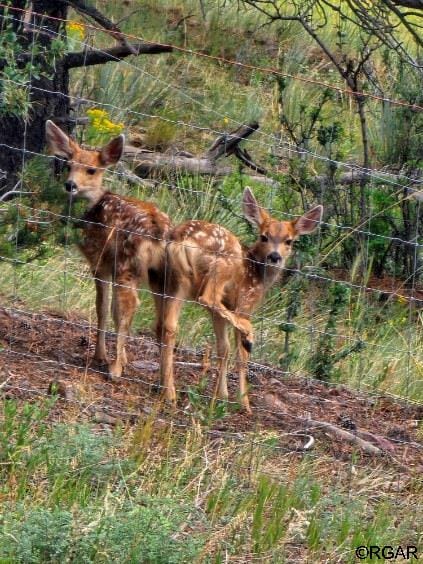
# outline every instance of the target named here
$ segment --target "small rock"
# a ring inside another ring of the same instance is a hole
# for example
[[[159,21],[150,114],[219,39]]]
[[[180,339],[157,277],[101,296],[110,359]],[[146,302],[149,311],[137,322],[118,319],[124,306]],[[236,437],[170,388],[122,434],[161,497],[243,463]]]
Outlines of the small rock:
[[[158,371],[160,366],[158,362],[154,361],[144,360],[136,360],[131,363],[131,366],[135,368],[141,370],[154,371]]]
[[[355,423],[351,418],[346,415],[340,415],[339,418],[340,423],[341,427],[345,428],[346,429],[356,431],[357,427]]]
[[[287,411],[285,404],[279,399],[276,395],[267,393],[269,394],[265,394],[264,399],[265,403],[268,408],[269,409],[273,411],[277,411],[281,413],[286,413]]]
[[[118,421],[118,419],[104,412],[98,411],[97,410],[94,414],[94,420],[98,423],[104,423],[110,425],[115,425]]]
[[[87,347],[89,344],[89,342],[86,336],[82,335],[79,340],[79,346],[83,347]]]
[[[271,378],[270,380],[270,384],[275,385],[281,385],[282,383],[281,381],[275,378]]]

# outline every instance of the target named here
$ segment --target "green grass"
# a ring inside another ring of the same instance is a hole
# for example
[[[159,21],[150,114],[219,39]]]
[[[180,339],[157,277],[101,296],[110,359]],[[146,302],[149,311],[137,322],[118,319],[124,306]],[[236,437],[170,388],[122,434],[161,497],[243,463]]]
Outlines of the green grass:
[[[307,456],[301,461],[283,456],[274,442],[258,435],[247,435],[243,441],[211,440],[198,426],[181,433],[170,426],[155,427],[154,420],[141,421],[137,428],[100,432],[87,424],[50,422],[48,417],[54,401],[19,405],[7,399],[3,402],[0,420],[1,462],[0,466],[2,506],[0,520],[0,561],[42,563],[75,562],[222,562],[226,557],[246,559],[251,555],[266,562],[284,562],[300,553],[302,562],[331,561],[354,562],[353,549],[360,544],[417,544],[422,522],[421,510],[412,498],[419,495],[418,485],[412,486],[399,498],[392,481],[396,476],[381,467],[372,469],[355,464],[353,474],[349,464],[337,463],[336,474],[326,470],[332,466],[329,460]]]

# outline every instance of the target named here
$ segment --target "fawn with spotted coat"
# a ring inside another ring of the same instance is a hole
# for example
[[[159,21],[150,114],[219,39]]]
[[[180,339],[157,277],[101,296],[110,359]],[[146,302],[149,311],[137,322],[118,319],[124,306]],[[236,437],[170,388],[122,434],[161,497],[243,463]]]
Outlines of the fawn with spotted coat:
[[[250,320],[253,312],[262,301],[267,291],[279,280],[286,260],[292,252],[293,242],[301,235],[313,232],[321,220],[323,209],[320,204],[294,221],[280,221],[272,217],[258,205],[250,189],[246,188],[243,195],[243,209],[246,219],[259,230],[259,240],[249,248],[243,247],[237,237],[222,226],[201,221],[189,221],[176,227],[170,232],[166,255],[165,291],[157,324],[157,335],[162,344],[160,376],[166,399],[174,401],[176,397],[174,381],[173,355],[179,316],[184,300],[195,300],[210,311],[217,343],[218,368],[217,395],[223,399],[228,399],[227,370],[229,352],[228,325],[234,326],[236,339],[240,400],[247,412],[251,412],[247,391],[247,364],[253,341],[253,328]]]
[[[117,163],[122,156],[124,145],[123,134],[112,140],[100,150],[88,150],[82,148],[51,121],[46,121],[46,138],[50,152],[58,157],[66,160],[69,166],[69,174],[65,184],[66,191],[73,197],[80,197],[89,200],[88,208],[80,223],[85,237],[79,247],[89,263],[96,287],[97,339],[94,358],[101,364],[108,363],[105,336],[109,305],[109,285],[113,284],[112,303],[112,313],[117,335],[115,360],[109,364],[109,379],[121,376],[123,368],[127,363],[125,343],[136,307],[139,303],[137,291],[141,283],[145,283],[163,268],[165,241],[170,225],[169,218],[152,203],[118,195],[105,190],[102,183],[106,168]]]

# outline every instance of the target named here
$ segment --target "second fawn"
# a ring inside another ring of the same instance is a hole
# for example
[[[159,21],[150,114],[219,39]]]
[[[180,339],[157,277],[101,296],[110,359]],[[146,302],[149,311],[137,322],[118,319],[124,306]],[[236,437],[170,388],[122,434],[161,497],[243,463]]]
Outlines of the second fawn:
[[[112,140],[100,150],[89,150],[82,148],[51,121],[46,121],[46,137],[48,146],[51,153],[68,161],[69,173],[64,185],[67,192],[72,196],[85,198],[89,202],[88,209],[81,221],[84,237],[80,249],[90,265],[96,288],[97,336],[95,359],[101,363],[108,363],[105,336],[109,305],[109,285],[113,283],[112,312],[117,335],[115,360],[109,364],[109,378],[119,377],[127,363],[125,343],[138,302],[138,289],[141,283],[148,282],[149,276],[154,279],[156,270],[161,271],[164,256],[165,240],[170,224],[169,218],[152,203],[118,195],[105,190],[102,183],[106,168],[117,163],[122,156],[124,145],[123,134]]]
[[[251,322],[251,315],[263,299],[268,289],[277,282],[281,275],[285,261],[292,252],[293,242],[301,235],[313,232],[321,220],[323,207],[318,205],[296,220],[290,221],[280,221],[272,217],[259,205],[250,189],[246,188],[243,195],[243,209],[246,219],[258,229],[259,237],[255,244],[244,249],[237,237],[222,226],[201,221],[189,221],[176,227],[170,232],[166,255],[165,290],[157,325],[157,334],[162,346],[160,377],[165,396],[169,400],[174,401],[176,397],[174,381],[173,355],[179,316],[184,300],[195,300],[210,311],[217,343],[218,370],[217,395],[223,399],[228,399],[227,372],[229,352],[228,325],[234,326],[236,337],[240,400],[244,408],[250,412],[247,390],[247,364],[253,341],[253,330]]]

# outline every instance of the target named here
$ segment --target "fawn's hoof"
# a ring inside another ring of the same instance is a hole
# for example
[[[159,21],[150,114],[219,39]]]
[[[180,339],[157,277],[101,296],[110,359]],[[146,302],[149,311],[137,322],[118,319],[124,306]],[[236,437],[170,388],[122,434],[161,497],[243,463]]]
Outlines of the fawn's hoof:
[[[122,375],[122,371],[123,373],[122,367],[118,367],[113,363],[108,366],[108,370],[105,374],[105,379],[110,382],[118,380]]]
[[[246,395],[241,398],[241,405],[242,409],[246,414],[251,415],[252,415],[252,410],[250,406],[249,399]]]
[[[176,393],[175,389],[165,388],[164,391],[162,386],[162,398],[164,402],[170,405],[175,405],[176,403]]]
[[[109,363],[107,359],[103,358],[96,358],[94,357],[91,363],[91,367],[97,372],[101,374],[103,378],[108,379],[109,371]]]
[[[156,394],[157,395],[161,394],[162,388],[160,384],[161,383],[156,382],[152,384],[151,384],[150,388],[152,393]]]
[[[108,372],[104,374],[103,377],[106,382],[111,382],[115,381],[115,379],[111,373],[109,372]]]
[[[241,338],[241,343],[243,347],[246,351],[250,353],[252,349],[254,341],[254,335],[250,321],[245,319],[240,319],[238,323],[237,328],[240,332]]]
[[[241,341],[242,343],[243,348],[249,353],[251,353],[253,346],[253,341],[251,337],[249,336],[245,337],[243,337]]]

